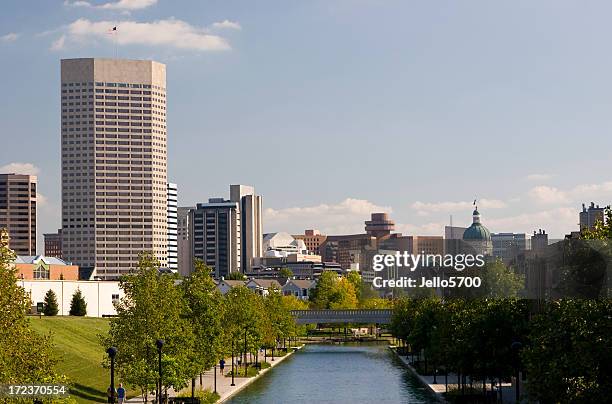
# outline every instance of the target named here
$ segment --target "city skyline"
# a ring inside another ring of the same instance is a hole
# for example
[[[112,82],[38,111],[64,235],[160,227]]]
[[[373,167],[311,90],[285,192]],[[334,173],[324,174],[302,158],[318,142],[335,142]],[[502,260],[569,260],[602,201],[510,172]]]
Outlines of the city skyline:
[[[8,2],[2,20],[0,51],[6,61],[0,71],[8,78],[0,117],[11,140],[0,152],[0,171],[38,175],[38,247],[42,246],[42,235],[61,228],[58,99],[60,58],[113,57],[157,60],[168,65],[169,108],[168,112],[169,180],[180,186],[179,206],[193,205],[219,194],[231,183],[253,184],[265,198],[263,214],[264,231],[300,232],[315,227],[327,234],[358,233],[371,212],[389,211],[403,234],[442,235],[452,213],[455,226],[469,225],[472,198],[479,198],[484,221],[493,232],[532,232],[542,227],[555,239],[577,228],[581,203],[609,204],[612,199],[612,182],[607,174],[612,127],[608,120],[611,56],[601,52],[608,29],[600,9],[545,3],[510,7],[477,2],[478,6],[448,5],[446,9],[420,4],[333,1],[304,4],[265,2],[258,6],[267,13],[240,6],[187,3],[178,11],[167,1],[152,1],[140,8],[109,0],[93,2],[43,2],[34,13],[19,2]],[[192,165],[203,155],[206,166],[224,166],[212,176],[196,176]],[[539,28],[542,18],[549,20],[546,33]],[[35,144],[45,153],[25,153]],[[224,164],[230,154],[237,164]],[[106,32],[117,25],[116,37]],[[37,110],[37,119],[30,119],[30,111]]]

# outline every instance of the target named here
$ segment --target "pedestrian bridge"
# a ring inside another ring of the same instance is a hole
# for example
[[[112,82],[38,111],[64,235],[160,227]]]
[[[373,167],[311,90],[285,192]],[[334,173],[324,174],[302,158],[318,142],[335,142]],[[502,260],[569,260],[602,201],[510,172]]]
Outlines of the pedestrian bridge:
[[[345,310],[296,310],[290,311],[296,320],[296,324],[336,323],[350,323],[373,324],[390,324],[393,310],[389,309],[347,309]]]

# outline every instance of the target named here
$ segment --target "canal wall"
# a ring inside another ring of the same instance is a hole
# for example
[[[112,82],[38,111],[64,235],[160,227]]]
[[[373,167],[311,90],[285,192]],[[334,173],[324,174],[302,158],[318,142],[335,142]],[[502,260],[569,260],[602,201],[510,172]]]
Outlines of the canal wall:
[[[419,374],[412,366],[406,357],[403,357],[397,353],[397,350],[395,346],[389,346],[389,348],[394,354],[413,374],[421,383],[424,386],[431,392],[432,396],[436,398],[439,403],[448,403],[444,398],[443,394],[446,390],[445,384],[433,384],[433,376],[424,376]]]

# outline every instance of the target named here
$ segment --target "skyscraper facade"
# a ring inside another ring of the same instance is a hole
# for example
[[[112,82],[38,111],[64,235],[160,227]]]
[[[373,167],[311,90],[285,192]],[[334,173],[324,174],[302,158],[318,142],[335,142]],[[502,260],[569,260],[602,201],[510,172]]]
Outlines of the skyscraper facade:
[[[252,267],[254,257],[263,257],[263,234],[262,211],[262,197],[255,194],[254,187],[243,185],[230,185],[230,200],[239,204],[241,231],[241,265],[242,271],[249,272]]]
[[[46,233],[42,236],[44,236],[44,255],[48,257],[52,257],[61,258],[63,257],[62,250],[62,232],[60,228],[57,233]]]
[[[160,261],[162,267],[168,266],[167,173],[166,82],[165,65],[152,61],[84,58],[61,60],[62,211],[63,257],[82,267],[95,269],[95,276],[104,279],[114,279],[135,269],[140,251],[151,251]]]
[[[232,272],[241,272],[241,216],[238,202],[224,200],[223,198],[210,198],[208,203],[199,203],[194,210],[189,210],[190,220],[190,234],[192,245],[193,257],[201,260],[213,269],[213,275],[217,278],[226,277]]]
[[[195,207],[178,207],[177,212],[177,228],[178,238],[177,242],[178,258],[178,271],[181,276],[188,276],[192,270],[192,256],[193,258],[190,231],[190,220],[191,222],[189,211],[195,209]]]
[[[167,191],[168,205],[167,209],[168,223],[168,268],[174,272],[178,272],[178,225],[177,221],[178,197],[178,191],[177,184],[172,183],[168,183]]]
[[[36,192],[37,180],[37,176],[8,173],[10,174],[0,174],[0,228],[7,228],[9,237],[9,246],[18,255],[22,255],[29,256],[36,255],[36,235],[37,201]]]

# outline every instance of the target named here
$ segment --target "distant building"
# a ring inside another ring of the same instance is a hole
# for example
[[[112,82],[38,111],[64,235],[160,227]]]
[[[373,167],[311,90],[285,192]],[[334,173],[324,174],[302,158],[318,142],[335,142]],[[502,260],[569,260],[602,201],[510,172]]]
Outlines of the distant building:
[[[444,254],[444,240],[442,236],[413,236],[413,254]]]
[[[167,199],[168,241],[168,263],[167,268],[174,272],[178,272],[178,221],[177,217],[178,201],[178,189],[176,184],[172,183],[167,183]]]
[[[493,250],[491,235],[490,231],[481,223],[481,216],[476,206],[473,212],[473,224],[465,230],[463,234],[463,241],[468,250],[467,252],[475,254],[480,254],[486,256],[492,256]]]
[[[308,300],[312,292],[316,285],[316,282],[313,280],[307,280],[289,279],[282,287],[282,291],[283,295],[288,296],[293,296],[301,300]]]
[[[221,279],[217,285],[217,289],[224,295],[228,293],[231,289],[235,287],[246,286],[246,281],[240,280],[229,280]]]
[[[251,279],[246,282],[246,287],[255,293],[263,296],[267,296],[271,292],[271,288],[281,293],[281,286],[279,282],[275,279]]]
[[[389,218],[387,213],[371,213],[371,220],[365,222],[365,229],[367,234],[374,237],[378,239],[390,235],[395,229],[395,222],[390,219]]]
[[[223,198],[211,198],[208,203],[198,203],[195,209],[189,212],[191,248],[194,258],[198,258],[213,269],[213,274],[216,278],[227,277],[233,272],[242,272],[241,223],[240,207],[238,202],[224,200]]]
[[[57,296],[58,306],[58,315],[65,316],[69,315],[72,297],[74,293],[79,289],[87,305],[86,317],[98,317],[113,316],[117,314],[114,304],[124,296],[124,292],[119,286],[119,282],[115,281],[90,281],[68,280],[46,280],[36,279],[32,280],[20,279],[16,282],[20,286],[29,294],[32,302],[31,312],[36,314],[37,304],[43,303],[45,295],[49,290],[53,290]]]
[[[275,233],[269,233],[264,235],[263,240],[263,257],[287,257],[288,255],[295,254],[308,255],[308,250],[303,240],[297,240],[287,233],[283,232],[279,232]]]
[[[36,243],[37,227],[37,177],[32,175],[26,175],[10,173],[11,174],[0,174],[0,228],[7,228],[9,235],[9,247],[19,255],[35,255],[37,251]]]
[[[540,253],[544,251],[548,245],[549,241],[548,238],[548,234],[544,230],[540,229],[536,232],[536,230],[531,238],[531,249],[535,254]]]
[[[299,240],[303,240],[309,252],[314,253],[312,254],[320,255],[320,247],[322,243],[326,240],[327,236],[321,234],[319,230],[313,229],[305,230],[304,235],[293,235],[294,239]]]
[[[453,226],[445,226],[444,245],[445,254],[458,254],[462,252],[463,248],[462,244],[463,242],[463,234],[467,228],[463,227]]]
[[[589,230],[593,230],[596,223],[599,222],[604,223],[605,219],[605,211],[606,207],[601,207],[599,205],[595,205],[593,201],[588,208],[582,203],[582,210],[579,214],[579,219],[580,231]]]
[[[61,97],[62,217],[63,257],[83,268],[91,268],[99,279],[113,280],[138,268],[139,254],[143,251],[151,251],[163,267],[168,267],[167,194],[166,65],[148,60],[135,60],[91,58],[61,59]]]
[[[238,203],[238,211],[240,215],[240,238],[241,252],[240,256],[241,262],[240,267],[243,271],[247,271],[251,268],[253,258],[263,256],[263,245],[262,197],[255,194],[254,187],[243,185],[230,185],[230,201]]]
[[[37,256],[18,256],[14,262],[15,269],[17,270],[17,278],[27,280],[79,280],[79,267],[56,257],[47,257],[39,255]]]
[[[48,233],[44,234],[44,256],[50,257],[63,258],[62,251],[62,230],[59,228],[57,233]]]
[[[178,256],[177,260],[178,264],[178,271],[181,276],[188,276],[192,270],[192,258],[193,258],[191,241],[190,236],[190,218],[189,211],[195,209],[195,207],[178,207],[177,212],[177,248]]]
[[[492,248],[493,247],[492,251],[493,257],[501,259],[503,263],[507,265],[516,259],[517,254],[521,254],[528,249],[528,240],[525,233],[491,233]]]

